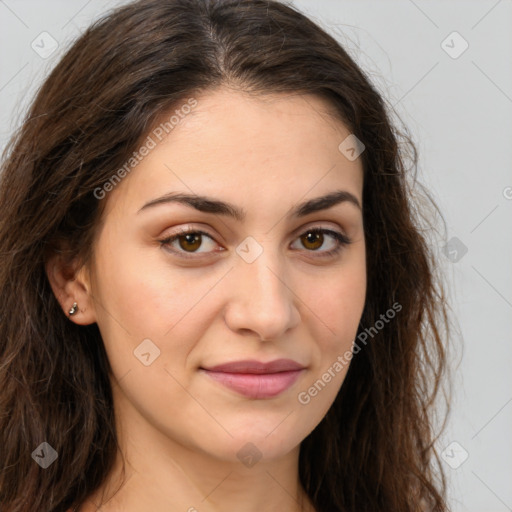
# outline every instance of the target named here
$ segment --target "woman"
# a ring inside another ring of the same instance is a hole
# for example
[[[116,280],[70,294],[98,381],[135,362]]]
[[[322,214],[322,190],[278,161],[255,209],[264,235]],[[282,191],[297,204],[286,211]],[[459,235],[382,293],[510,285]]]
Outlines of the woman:
[[[412,205],[404,154],[383,102],[363,72],[333,38],[291,6],[271,1],[146,0],[125,5],[92,25],[67,52],[40,89],[23,125],[5,153],[0,184],[1,397],[0,442],[1,449],[0,500],[4,511],[311,511],[447,511],[444,474],[438,464],[431,408],[446,365],[443,331],[447,308],[432,257]]]

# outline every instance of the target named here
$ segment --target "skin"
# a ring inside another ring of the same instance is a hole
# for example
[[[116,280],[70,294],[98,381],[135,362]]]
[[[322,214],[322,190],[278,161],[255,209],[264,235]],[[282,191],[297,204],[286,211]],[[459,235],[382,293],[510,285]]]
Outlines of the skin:
[[[112,379],[118,438],[126,460],[126,483],[118,492],[120,458],[106,483],[79,510],[95,511],[103,495],[102,511],[177,511],[242,512],[314,510],[298,480],[299,445],[320,422],[335,399],[348,369],[348,364],[305,406],[298,401],[298,393],[309,389],[352,346],[364,306],[366,291],[366,265],[362,210],[348,201],[301,218],[286,216],[298,203],[338,190],[350,191],[362,206],[363,172],[360,158],[350,162],[337,147],[351,132],[327,113],[331,105],[312,95],[279,95],[257,96],[222,88],[197,97],[198,105],[107,195],[104,222],[95,239],[92,261],[80,268],[66,266],[55,256],[46,267],[53,290],[66,315],[74,301],[80,310],[69,320],[81,325],[98,323],[113,372]],[[291,358],[307,367],[292,387],[274,398],[254,399],[242,396],[199,372],[199,367],[245,359],[268,360]],[[247,218],[242,222],[226,216],[201,212],[180,203],[165,203],[139,211],[144,204],[169,192],[191,193],[221,199],[246,210]],[[332,228],[353,240],[335,256],[321,257],[338,242],[327,233],[318,243],[303,236],[311,227]],[[201,229],[209,233],[189,249],[183,237],[169,244],[176,254],[158,242],[181,228]],[[235,251],[247,237],[254,237],[263,252],[250,264]],[[161,353],[146,367],[133,352],[148,337]],[[263,457],[251,467],[242,464],[236,454],[250,441]]]

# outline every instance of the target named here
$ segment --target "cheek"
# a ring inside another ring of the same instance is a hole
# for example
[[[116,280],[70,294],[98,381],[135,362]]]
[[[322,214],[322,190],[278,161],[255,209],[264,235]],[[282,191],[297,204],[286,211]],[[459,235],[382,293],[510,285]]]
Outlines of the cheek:
[[[316,338],[321,341],[323,349],[332,352],[349,347],[356,335],[365,304],[366,294],[366,271],[364,259],[356,265],[348,266],[334,276],[328,285],[324,286],[324,290],[317,293],[312,300],[311,308],[317,316],[316,324],[319,330],[316,334]]]
[[[173,270],[170,264],[166,266],[165,257],[159,247],[141,248],[133,244],[129,244],[117,239],[115,243],[113,238],[98,255],[98,295],[104,299],[106,311],[112,315],[102,315],[106,323],[116,321],[134,336],[161,337],[180,320],[199,298],[199,291],[192,286],[186,273]]]
[[[111,248],[98,253],[97,264],[97,282],[95,287],[96,307],[98,323],[115,376],[123,375],[134,367],[138,368],[140,364],[133,354],[148,338],[160,352],[154,366],[166,366],[174,368],[180,373],[185,371],[187,356],[207,328],[214,312],[210,294],[218,283],[219,277],[207,271],[193,271],[189,269],[178,269],[166,263],[165,258],[157,248],[149,252],[127,247],[114,253]]]
[[[309,418],[317,420],[325,415],[331,406],[342,386],[353,357],[352,346],[355,339],[364,307],[366,294],[366,276],[364,264],[350,267],[350,271],[338,273],[329,287],[325,287],[325,291],[316,297],[312,309],[318,316],[311,314],[308,320],[314,329],[310,336],[315,340],[314,351],[314,361],[311,377],[300,390],[298,397],[299,404],[307,413]]]

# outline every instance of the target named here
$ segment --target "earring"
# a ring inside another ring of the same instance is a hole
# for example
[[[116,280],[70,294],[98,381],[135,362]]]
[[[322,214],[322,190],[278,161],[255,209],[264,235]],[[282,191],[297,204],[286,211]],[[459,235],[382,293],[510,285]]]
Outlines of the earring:
[[[78,310],[78,306],[76,302],[74,302],[70,310],[69,311],[69,315],[74,315]]]

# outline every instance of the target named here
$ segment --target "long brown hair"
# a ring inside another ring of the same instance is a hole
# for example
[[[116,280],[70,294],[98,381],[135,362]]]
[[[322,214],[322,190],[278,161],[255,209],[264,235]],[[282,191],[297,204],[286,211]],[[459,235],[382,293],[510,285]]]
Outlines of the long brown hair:
[[[402,307],[395,317],[378,330],[353,358],[341,390],[324,419],[301,444],[299,470],[302,485],[319,512],[447,511],[445,476],[435,447],[436,435],[432,408],[447,369],[448,304],[413,192],[418,158],[410,135],[397,129],[385,102],[365,74],[333,37],[290,5],[270,0],[141,0],[122,6],[92,24],[74,43],[41,86],[23,122],[3,154],[0,181],[0,462],[0,501],[2,511],[62,511],[82,503],[103,483],[113,466],[117,445],[108,362],[97,324],[82,327],[68,320],[51,290],[44,267],[52,253],[87,263],[105,204],[93,192],[104,185],[134,151],[161,114],[197,93],[223,85],[256,94],[284,92],[314,94],[329,100],[334,113],[367,148],[361,155],[364,171],[363,214],[367,253],[367,298],[358,333],[368,332],[395,303]],[[44,441],[58,453],[58,461],[43,470],[30,455]]]

